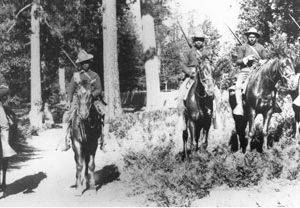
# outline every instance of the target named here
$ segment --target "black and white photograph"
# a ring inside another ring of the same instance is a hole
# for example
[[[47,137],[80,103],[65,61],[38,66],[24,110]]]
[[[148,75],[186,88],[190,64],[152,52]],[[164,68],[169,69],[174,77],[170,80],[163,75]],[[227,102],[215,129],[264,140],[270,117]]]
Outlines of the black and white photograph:
[[[0,207],[296,207],[300,205],[300,0],[0,0]]]

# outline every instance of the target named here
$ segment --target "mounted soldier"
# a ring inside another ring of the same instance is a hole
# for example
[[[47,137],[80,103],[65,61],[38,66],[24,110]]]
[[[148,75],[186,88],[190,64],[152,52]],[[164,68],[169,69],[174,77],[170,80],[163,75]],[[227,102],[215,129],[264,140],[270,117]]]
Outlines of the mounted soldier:
[[[76,95],[79,89],[80,90],[90,89],[92,93],[92,96],[96,99],[103,96],[102,87],[100,78],[98,74],[90,69],[90,63],[93,58],[93,54],[88,54],[85,50],[81,50],[78,55],[78,59],[76,61],[77,64],[80,64],[80,71],[74,73],[70,83],[70,86],[67,93],[68,97],[67,106],[68,110],[65,113],[63,117],[63,128],[64,136],[61,141],[59,145],[62,151],[67,151],[70,147],[70,137],[69,130],[70,122],[77,104],[78,103],[78,99]]]
[[[182,84],[180,86],[179,91],[178,102],[178,106],[180,113],[180,124],[181,130],[186,130],[186,124],[184,116],[185,108],[185,101],[192,86],[193,86],[194,80],[197,70],[202,70],[203,79],[207,94],[206,96],[212,99],[206,99],[212,102],[213,100],[213,92],[214,88],[212,76],[211,77],[212,71],[208,51],[204,48],[204,44],[206,37],[203,33],[199,33],[192,36],[192,44],[190,49],[184,54],[181,57],[180,64],[181,62],[181,67],[184,77]],[[212,114],[212,109],[208,108],[209,114]],[[209,106],[211,105],[206,105]]]
[[[261,36],[255,28],[250,28],[245,34],[247,38],[247,43],[244,44],[238,48],[237,60],[236,63],[241,69],[237,77],[235,92],[236,99],[237,105],[233,111],[233,114],[238,115],[244,115],[243,107],[242,102],[242,90],[247,84],[247,80],[251,71],[252,70],[265,62],[265,60],[267,57],[266,51],[262,45],[257,42],[257,39]]]

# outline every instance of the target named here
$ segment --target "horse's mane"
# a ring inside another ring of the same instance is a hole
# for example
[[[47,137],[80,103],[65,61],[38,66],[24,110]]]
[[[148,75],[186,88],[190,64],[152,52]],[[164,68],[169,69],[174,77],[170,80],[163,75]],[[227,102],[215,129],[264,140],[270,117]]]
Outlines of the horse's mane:
[[[259,71],[263,74],[261,75],[265,75],[270,73],[270,69],[277,69],[279,66],[280,65],[279,60],[278,58],[273,58],[271,59],[270,59],[265,63],[261,66],[260,70],[257,71]]]

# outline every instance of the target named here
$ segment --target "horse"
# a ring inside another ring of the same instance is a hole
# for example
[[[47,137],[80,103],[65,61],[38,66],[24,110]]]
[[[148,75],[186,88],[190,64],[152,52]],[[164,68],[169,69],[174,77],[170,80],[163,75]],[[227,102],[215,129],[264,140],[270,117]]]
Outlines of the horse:
[[[248,123],[249,125],[249,136],[251,140],[250,146],[251,150],[256,148],[258,152],[262,152],[264,148],[270,148],[272,142],[267,142],[268,133],[268,129],[271,117],[274,112],[280,112],[280,108],[276,105],[276,85],[280,80],[284,85],[288,80],[289,78],[294,72],[293,64],[289,58],[273,58],[251,72],[243,97],[244,116],[232,114],[235,122],[235,131],[232,135],[230,140],[231,150],[234,152],[238,150],[238,141],[243,152],[245,154],[248,143],[245,131]],[[258,114],[262,114],[263,118],[263,123],[262,136],[258,138],[254,138],[255,132],[255,127],[254,123],[255,119]],[[232,111],[236,106],[236,100],[234,90],[231,88],[229,95],[229,101]]]
[[[74,114],[71,120],[71,129],[70,134],[72,146],[74,153],[76,165],[76,179],[74,187],[79,190],[82,194],[89,189],[96,189],[94,174],[95,166],[95,156],[98,144],[98,139],[102,134],[102,130],[103,124],[102,119],[102,115],[99,114],[94,104],[94,99],[92,96],[91,91],[86,89],[82,87],[77,93],[77,105],[75,109]]]
[[[2,173],[2,177],[0,180],[1,181],[0,186],[0,192],[3,192],[1,198],[7,197],[6,196],[6,187],[7,189],[6,180],[6,174],[8,167],[9,157],[4,156],[4,154],[5,150],[2,148],[7,148],[6,152],[7,151],[11,152],[10,151],[9,149],[12,147],[3,147],[0,141],[0,163],[0,170]],[[9,126],[9,135],[10,139],[16,129],[17,128],[16,123],[16,116],[14,112],[9,108],[7,106],[3,106],[7,117],[10,121]],[[1,137],[0,140],[1,142]]]
[[[201,136],[201,144],[200,146],[204,149],[206,149],[208,145],[208,140],[209,130],[212,122],[213,102],[213,96],[209,93],[207,88],[213,86],[208,86],[205,81],[213,81],[209,73],[211,74],[211,70],[209,65],[205,65],[199,69],[198,69],[194,78],[194,82],[187,96],[185,103],[186,108],[185,109],[184,115],[186,126],[187,128],[183,130],[182,134],[183,142],[183,159],[185,158],[189,159],[187,146],[187,142],[190,134],[190,141],[192,146],[194,140],[196,143],[196,151],[200,150],[199,149],[199,140]],[[202,129],[202,135],[200,134]]]

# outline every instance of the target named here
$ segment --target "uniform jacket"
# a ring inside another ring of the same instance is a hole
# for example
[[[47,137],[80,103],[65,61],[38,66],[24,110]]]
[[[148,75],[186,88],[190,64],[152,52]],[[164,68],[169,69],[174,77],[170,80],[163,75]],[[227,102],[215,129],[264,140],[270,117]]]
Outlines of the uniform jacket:
[[[245,65],[243,61],[243,58],[248,57],[246,56],[252,55],[256,56],[259,60],[262,59],[266,59],[267,57],[266,51],[264,47],[260,44],[259,43],[255,43],[252,47],[257,51],[256,54],[247,42],[246,44],[244,44],[238,48],[237,59],[237,64],[242,68],[246,67],[250,67],[251,66],[251,62],[250,65]],[[257,54],[258,52],[259,56],[259,58]]]
[[[75,72],[71,80],[69,88],[67,93],[69,101],[72,101],[73,95],[76,91],[78,84],[80,84],[87,89],[90,89],[93,95],[93,97],[97,97],[97,96],[101,95],[102,91],[102,87],[100,78],[98,74],[93,71],[89,69],[86,73],[84,70],[83,70],[79,72]]]
[[[207,58],[208,60],[208,56],[206,51],[202,50],[203,51],[199,50],[198,51],[194,48],[190,48],[185,54],[181,55],[181,67],[183,72],[188,75],[192,72],[191,71],[190,67],[194,67],[199,66],[199,64]]]

